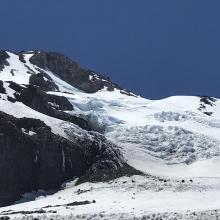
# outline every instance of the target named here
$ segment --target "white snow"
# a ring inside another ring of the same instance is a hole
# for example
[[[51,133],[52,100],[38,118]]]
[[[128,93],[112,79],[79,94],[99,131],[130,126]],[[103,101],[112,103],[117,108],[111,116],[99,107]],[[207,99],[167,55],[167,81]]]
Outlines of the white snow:
[[[23,133],[28,135],[31,136],[36,135],[36,133],[30,130],[25,130],[27,129],[23,128],[21,129]]]
[[[50,211],[56,211],[56,216],[67,216],[73,214],[72,219],[77,219],[76,216],[85,215],[87,219],[95,214],[96,214],[98,220],[102,215],[111,216],[110,219],[115,219],[114,215],[119,216],[126,212],[127,218],[133,216],[148,216],[156,215],[153,213],[160,213],[161,217],[165,216],[165,212],[168,217],[163,219],[168,219],[175,212],[182,214],[186,213],[187,210],[195,211],[196,213],[202,210],[219,209],[219,203],[218,199],[220,195],[220,180],[207,181],[206,179],[185,179],[184,182],[180,179],[171,180],[169,179],[161,179],[150,176],[146,177],[136,176],[131,177],[123,177],[107,183],[86,183],[78,186],[74,186],[74,183],[68,183],[64,189],[50,196],[42,196],[35,200],[35,201],[3,208],[0,209],[0,215],[4,212],[8,213],[12,212],[44,210],[48,212],[46,216],[50,219]],[[86,200],[92,202],[91,204],[75,206],[68,206],[69,203],[75,202],[86,201]],[[11,218],[22,216],[21,214],[10,215]]]
[[[0,79],[3,81],[11,81],[15,82],[19,84],[29,84],[30,73],[28,73],[28,68],[24,66],[26,65],[20,61],[18,55],[8,52],[7,52],[10,57],[7,60],[9,64],[9,66],[5,66],[5,68],[0,73]]]
[[[75,115],[80,115],[86,118],[94,129],[102,133],[111,141],[119,145],[128,164],[143,172],[153,176],[142,176],[124,177],[109,183],[87,183],[77,186],[71,183],[63,190],[53,195],[39,198],[35,201],[8,207],[0,209],[0,213],[7,210],[37,210],[41,208],[48,210],[57,210],[57,216],[73,216],[79,219],[88,218],[97,214],[97,220],[102,213],[108,219],[124,218],[147,216],[151,219],[155,219],[159,216],[163,219],[175,219],[177,215],[184,219],[193,219],[193,214],[186,210],[195,211],[197,216],[205,216],[210,220],[214,209],[220,209],[220,190],[220,100],[216,99],[212,106],[206,105],[204,110],[199,110],[200,104],[200,97],[192,96],[175,96],[160,100],[148,100],[144,98],[126,95],[117,90],[110,92],[104,89],[94,94],[85,93],[73,87],[48,70],[43,70],[59,87],[60,92],[51,91],[47,93],[67,97],[75,109],[67,113]],[[53,132],[68,138],[68,129],[74,130],[79,136],[86,132],[74,125],[45,115],[35,111],[20,103],[11,103],[6,100],[6,96],[1,95],[0,110],[19,118],[24,117],[37,118],[42,120],[51,127]],[[23,84],[28,84],[30,74],[27,73],[27,68],[19,61],[18,56],[9,53],[10,57],[8,61],[11,65],[0,72],[0,79],[7,81],[11,80]],[[64,204],[76,201],[86,201],[96,200],[96,203],[70,207]],[[24,56],[28,67],[35,72],[39,69],[28,61],[33,54],[29,53]],[[13,96],[13,91],[4,83],[7,93]],[[58,207],[42,208],[48,205],[63,205]],[[211,116],[204,114],[205,111],[212,112]],[[11,69],[15,69],[14,76],[10,73]],[[87,191],[77,194],[78,189]],[[212,216],[216,216],[220,211],[216,211]],[[89,76],[91,81],[93,76]],[[65,166],[65,156],[63,160]]]
[[[4,112],[17,118],[23,118],[23,117],[39,119],[43,121],[47,125],[51,128],[53,133],[64,137],[68,139],[68,129],[72,129],[71,130],[72,133],[74,131],[76,135],[80,136],[85,133],[83,130],[76,125],[54,118],[51,117],[36,111],[30,108],[22,103],[18,102],[13,103],[5,100],[0,99],[0,111]]]
[[[106,137],[122,147],[129,164],[146,173],[152,173],[156,170],[161,170],[156,174],[165,175],[190,175],[195,176],[194,170],[198,166],[198,176],[209,176],[213,174],[215,176],[220,176],[219,170],[213,169],[211,163],[219,164],[220,146],[220,114],[217,113],[220,108],[219,99],[211,110],[216,113],[209,117],[198,110],[200,98],[191,96],[178,96],[156,101],[148,100],[143,98],[124,95],[120,93],[117,89],[115,92],[101,91],[94,94],[87,94],[80,92],[76,92],[73,94],[68,94],[56,92],[48,92],[51,94],[66,96],[71,102],[76,110],[72,114],[81,114],[86,115],[96,128],[105,133]],[[211,169],[203,169],[199,167],[207,167]]]

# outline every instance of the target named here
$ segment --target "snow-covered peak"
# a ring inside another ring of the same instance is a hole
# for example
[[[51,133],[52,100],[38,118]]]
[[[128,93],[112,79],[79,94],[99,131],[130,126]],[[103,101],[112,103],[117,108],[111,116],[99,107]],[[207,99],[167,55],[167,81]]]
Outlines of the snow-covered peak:
[[[102,161],[109,154],[118,160],[114,161],[113,165],[116,171],[125,163],[149,176],[141,177],[123,177],[119,182],[94,184],[87,183],[78,187],[72,186],[51,197],[45,199],[45,204],[58,207],[65,207],[65,201],[59,201],[60,195],[71,202],[70,196],[66,196],[66,192],[71,192],[78,200],[80,197],[80,187],[85,187],[86,194],[90,199],[94,195],[101,196],[96,206],[94,202],[86,202],[96,208],[104,201],[101,195],[106,193],[104,189],[109,188],[108,193],[113,195],[107,203],[103,202],[103,210],[110,205],[115,211],[115,203],[114,199],[118,192],[122,192],[124,182],[131,184],[128,188],[130,193],[142,192],[147,196],[151,196],[156,192],[161,191],[160,196],[163,196],[163,188],[169,196],[176,198],[171,192],[181,190],[187,193],[193,193],[198,196],[193,190],[216,188],[219,196],[220,158],[220,100],[216,98],[203,96],[174,96],[159,100],[149,100],[126,91],[116,84],[111,82],[109,78],[104,77],[92,71],[81,68],[78,64],[63,55],[56,53],[49,53],[42,51],[29,51],[16,54],[4,50],[0,55],[0,111],[12,116],[19,120],[25,118],[40,119],[45,125],[49,127],[52,133],[73,143],[81,143],[86,140],[86,143],[93,143],[86,147],[93,150],[95,140],[97,149],[102,150],[102,144],[110,146],[102,151],[103,158],[98,157],[100,168],[106,161]],[[30,129],[22,127],[20,133],[34,139],[37,134],[30,125]],[[62,170],[65,170],[65,163],[73,169],[72,165],[62,148]],[[133,201],[134,195],[130,199],[126,193],[121,193],[122,197],[129,201],[130,211],[135,205]],[[144,199],[140,193],[138,197],[141,205],[137,207],[140,212],[145,206],[143,205]],[[179,178],[187,179],[187,185],[181,185]],[[33,202],[33,207],[41,207],[40,202]],[[211,181],[210,185],[205,184],[203,179]],[[33,160],[40,160],[37,152]],[[192,183],[192,179],[198,179],[198,184]],[[96,168],[90,168],[95,176]],[[53,204],[50,198],[54,198],[57,204]],[[126,170],[121,173],[125,175],[131,170]],[[74,145],[72,149],[76,150],[78,146]],[[154,190],[149,194],[145,190]],[[163,204],[165,205],[168,200],[166,197]],[[14,210],[21,208],[17,205]],[[178,209],[180,206],[173,204]],[[181,194],[182,198],[187,194]],[[183,201],[189,202],[189,198]],[[115,152],[113,147],[118,148]],[[157,211],[159,206],[155,205]],[[91,154],[87,152],[87,157]],[[151,210],[152,206],[147,206]],[[213,195],[209,194],[209,198]]]
[[[82,70],[76,63],[71,61],[63,55],[55,53],[48,53],[41,51],[28,51],[17,54],[6,52],[8,57],[6,61],[3,69],[0,73],[0,80],[7,82],[12,81],[20,85],[30,85],[45,88],[48,95],[54,95],[58,97],[66,97],[72,105],[75,110],[67,112],[68,114],[84,118],[89,124],[91,128],[106,135],[110,139],[118,144],[129,145],[134,141],[143,148],[147,148],[147,153],[161,159],[165,157],[165,164],[168,156],[161,156],[161,149],[169,149],[168,145],[176,145],[173,132],[176,128],[190,134],[184,138],[188,138],[193,135],[197,137],[198,145],[206,145],[209,141],[215,149],[214,152],[218,151],[220,119],[220,100],[212,97],[186,96],[174,96],[159,100],[150,100],[124,92],[120,87],[110,89],[103,84],[104,87],[97,87],[97,91],[92,93],[73,86],[78,83],[81,84],[83,79],[87,83],[96,80],[100,82],[107,82],[106,86],[109,82],[95,73],[96,72]],[[202,151],[202,148],[197,149],[195,145],[192,146],[193,152],[179,152],[179,159],[174,157],[178,156],[178,152],[185,149],[190,142],[182,143],[181,148],[173,149],[176,153],[170,153],[171,162],[180,163],[185,162],[190,163],[202,158],[197,156],[197,150]],[[158,132],[168,135],[166,140],[158,140],[157,144],[159,148],[157,150],[148,146],[152,145],[146,139],[151,133],[157,140],[159,137]],[[5,87],[9,96],[13,96],[13,90],[5,83]],[[67,63],[68,68],[59,68],[58,62]],[[207,139],[208,142],[200,143],[203,139]],[[71,78],[68,74],[73,74]],[[132,138],[127,139],[128,135]],[[160,153],[154,153],[155,150]],[[54,61],[47,61],[51,59]],[[78,76],[80,78],[73,78]]]

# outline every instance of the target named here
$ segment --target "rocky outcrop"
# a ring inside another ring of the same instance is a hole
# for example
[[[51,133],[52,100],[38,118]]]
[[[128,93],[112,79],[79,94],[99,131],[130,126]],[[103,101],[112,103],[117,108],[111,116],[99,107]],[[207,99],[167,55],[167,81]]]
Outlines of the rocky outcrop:
[[[1,50],[0,53],[0,70],[1,72],[4,68],[4,67],[9,65],[8,61],[6,60],[10,57],[9,56],[6,51]]]
[[[24,63],[26,63],[24,56],[22,53],[19,53],[18,56],[19,56],[19,60]],[[23,50],[23,52],[24,52],[24,51]]]
[[[75,87],[89,93],[93,93],[104,88],[105,87],[110,91],[111,91],[115,88],[122,89],[116,84],[111,82],[110,79],[100,75],[92,71],[81,68],[78,64],[62,54],[53,52],[35,51],[34,55],[30,58],[30,62],[35,65],[43,69],[48,69],[52,72],[56,74],[62,79],[70,84]]]
[[[207,96],[200,96],[200,102],[206,105],[208,105],[213,106],[216,101],[216,98],[211,97]]]
[[[126,164],[122,158],[119,151],[116,146],[109,142],[102,136],[91,132],[89,136],[85,136],[79,139],[73,137],[74,141],[68,140],[58,135],[53,134],[50,127],[38,119],[24,118],[17,119],[0,111],[0,199],[0,205],[2,206],[10,203],[18,199],[23,193],[41,189],[45,190],[54,189],[58,189],[64,181],[72,179],[75,177],[80,177],[79,182],[88,181],[103,181],[126,174],[133,174],[137,172]]]
[[[29,79],[29,84],[37,87],[44,91],[59,91],[59,89],[57,85],[46,75],[46,78],[43,73],[39,73],[37,74],[32,74]]]
[[[214,112],[206,111],[208,105],[209,107],[211,106],[215,106],[215,102],[218,100],[216,98],[207,96],[199,96],[200,98],[200,102],[198,110],[202,111],[203,113],[209,116],[211,116],[213,113]]]
[[[6,91],[3,85],[3,81],[0,80],[0,93],[5,93]]]

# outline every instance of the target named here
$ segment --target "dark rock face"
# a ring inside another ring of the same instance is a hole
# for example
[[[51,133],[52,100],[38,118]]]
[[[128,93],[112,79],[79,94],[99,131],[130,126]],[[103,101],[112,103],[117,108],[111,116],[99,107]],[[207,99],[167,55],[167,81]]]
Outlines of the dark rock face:
[[[203,111],[203,113],[209,116],[210,116],[214,113],[212,112],[210,112],[206,111],[207,104],[209,106],[215,106],[216,99],[212,97],[206,96],[200,96],[200,104],[198,110]]]
[[[89,130],[90,130],[89,126],[86,120],[82,118],[75,116],[69,114],[62,111],[69,111],[73,110],[73,107],[66,97],[60,96],[50,95],[38,88],[33,86],[26,86],[26,88],[24,88],[17,84],[13,82],[10,83],[10,88],[14,89],[17,93],[14,94],[16,98],[14,101],[18,101],[23,103],[24,104],[37,111],[47,115],[53,117],[66,121],[68,121],[75,124],[84,129]],[[10,101],[13,101],[13,100],[10,99]]]
[[[0,80],[0,93],[5,93],[6,91],[3,85],[3,81]]]
[[[19,55],[19,60],[24,63],[26,63],[25,58],[24,60],[24,55],[22,53],[17,55]]]
[[[9,64],[7,61],[7,60],[9,57],[9,56],[6,51],[2,51],[1,49],[0,54],[0,70],[1,72],[4,68],[4,66],[8,66]]]
[[[59,188],[62,183],[75,177],[80,177],[79,182],[88,181],[99,181],[106,180],[126,174],[136,174],[139,173],[126,164],[122,159],[117,147],[110,143],[101,135],[91,133],[93,138],[84,137],[79,139],[75,138],[73,142],[52,133],[50,128],[43,122],[37,119],[24,118],[18,119],[8,115],[0,111],[0,206],[6,205],[18,199],[25,192],[30,192],[33,190],[42,189],[46,190]]]
[[[212,97],[206,96],[200,96],[200,102],[207,105],[213,106],[214,104],[215,101],[216,103],[216,99]]]
[[[92,71],[83,69],[76,63],[71,60],[67,57],[63,55],[58,53],[50,52],[36,51],[34,55],[31,57],[30,62],[35,65],[43,69],[48,69],[52,72],[56,74],[62,79],[77,88],[89,93],[93,93],[105,87],[110,91],[111,91],[115,88],[121,89],[120,88],[117,84],[111,82],[109,78],[106,78]]]
[[[0,204],[3,205],[11,202],[18,198],[24,192],[39,188],[56,187],[64,178],[59,171],[62,171],[61,162],[62,160],[59,153],[62,147],[68,146],[67,141],[65,142],[52,134],[49,127],[40,121],[32,119],[16,119],[1,112],[0,117],[0,162]],[[36,132],[36,135],[30,136],[23,133],[21,129],[22,127],[25,129],[29,128],[32,132]]]
[[[31,85],[36,86],[42,90],[45,91],[59,91],[59,88],[58,87],[50,78],[46,80],[44,79],[44,75],[40,73],[36,74],[32,74],[29,79],[30,86]]]

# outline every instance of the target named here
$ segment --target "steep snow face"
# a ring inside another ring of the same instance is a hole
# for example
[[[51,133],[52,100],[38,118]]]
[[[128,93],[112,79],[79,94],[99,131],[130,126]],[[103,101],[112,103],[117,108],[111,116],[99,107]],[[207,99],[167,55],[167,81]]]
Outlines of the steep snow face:
[[[19,60],[19,56],[15,54],[8,52],[6,53],[10,56],[9,57],[6,61],[10,64],[7,66],[6,65],[1,73],[0,71],[0,80],[5,81],[11,81],[15,82],[19,84],[29,84],[29,79],[31,74],[33,74],[33,72],[27,67],[29,66]]]

